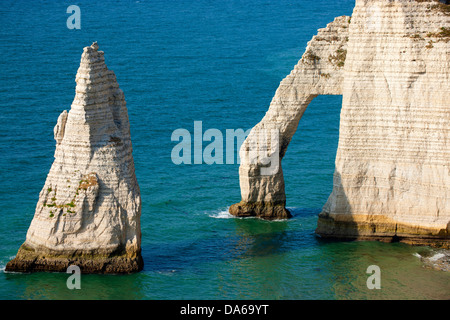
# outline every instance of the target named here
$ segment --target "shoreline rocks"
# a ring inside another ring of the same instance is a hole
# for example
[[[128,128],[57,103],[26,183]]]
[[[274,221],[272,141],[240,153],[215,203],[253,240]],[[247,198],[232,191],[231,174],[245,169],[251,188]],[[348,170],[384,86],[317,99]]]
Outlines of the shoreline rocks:
[[[319,30],[317,35],[312,38],[299,62],[291,72],[280,84],[265,116],[252,130],[240,149],[240,161],[239,176],[241,192],[241,203],[231,205],[229,210],[230,214],[240,217],[252,216],[269,220],[290,218],[292,214],[285,208],[286,200],[283,174],[281,161],[294,134],[297,129],[298,123],[310,102],[318,95],[322,94],[335,95],[342,94],[343,70],[343,63],[347,49],[348,29],[350,22],[350,16],[338,17],[325,28]],[[251,156],[255,154],[259,156]]]
[[[444,249],[440,249],[436,251],[434,251],[431,255],[427,255],[415,254],[421,261],[424,265],[424,267],[431,269],[437,270],[439,271],[450,272],[450,250]]]

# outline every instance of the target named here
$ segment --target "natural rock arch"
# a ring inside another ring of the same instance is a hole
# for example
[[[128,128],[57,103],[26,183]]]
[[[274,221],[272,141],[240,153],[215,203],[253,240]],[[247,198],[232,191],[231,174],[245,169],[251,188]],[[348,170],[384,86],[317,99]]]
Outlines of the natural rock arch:
[[[343,69],[346,55],[350,17],[342,16],[337,18],[325,28],[318,30],[318,34],[312,38],[299,62],[287,77],[280,84],[265,116],[252,130],[240,149],[240,156],[241,162],[239,171],[241,194],[241,202],[231,206],[229,212],[236,216],[254,216],[266,219],[281,219],[290,217],[289,211],[285,209],[286,202],[284,180],[281,165],[281,161],[296,130],[299,122],[310,102],[318,95],[342,95]]]

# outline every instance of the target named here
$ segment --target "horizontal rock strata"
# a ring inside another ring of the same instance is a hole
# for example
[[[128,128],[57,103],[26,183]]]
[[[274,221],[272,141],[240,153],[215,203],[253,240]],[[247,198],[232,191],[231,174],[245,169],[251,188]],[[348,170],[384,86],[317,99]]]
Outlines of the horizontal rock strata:
[[[350,239],[373,239],[448,247],[450,228],[450,106],[450,51],[449,42],[450,24],[449,5],[436,1],[397,0],[393,1],[369,0],[357,0],[352,17],[340,17],[319,32],[309,43],[304,55],[289,76],[282,81],[264,118],[253,129],[240,149],[241,163],[239,173],[242,201],[230,207],[230,213],[239,216],[255,216],[267,219],[290,217],[284,208],[286,203],[281,160],[304,112],[310,101],[319,94],[342,94],[343,101],[341,113],[339,143],[336,157],[333,190],[319,217],[316,233],[325,238]],[[267,174],[267,159],[276,159],[274,150],[278,150],[279,158],[278,167]],[[261,139],[272,127],[278,131],[280,137],[273,143],[273,138]],[[266,154],[266,158],[247,155],[252,154]]]
[[[92,46],[84,48],[76,78],[76,93],[70,112],[62,112],[54,129],[56,144],[55,159],[39,197],[34,217],[28,230],[25,243],[20,248],[16,257],[6,265],[6,271],[65,271],[69,265],[79,265],[82,273],[127,273],[139,271],[143,266],[140,247],[141,239],[140,223],[141,205],[140,192],[134,170],[128,115],[123,92],[119,87],[113,72],[106,67],[103,52],[98,50],[98,46],[95,42]]]

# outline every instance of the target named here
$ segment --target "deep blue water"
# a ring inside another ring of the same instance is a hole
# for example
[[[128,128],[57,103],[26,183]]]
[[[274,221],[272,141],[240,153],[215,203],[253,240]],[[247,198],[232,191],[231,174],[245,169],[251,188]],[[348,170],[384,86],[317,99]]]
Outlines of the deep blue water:
[[[249,219],[230,218],[226,213],[228,206],[240,200],[238,164],[208,165],[176,165],[171,162],[172,131],[182,127],[193,133],[194,121],[203,121],[203,129],[216,128],[225,134],[226,129],[250,129],[263,117],[279,83],[299,60],[308,42],[316,31],[340,15],[350,15],[355,1],[295,1],[291,0],[257,1],[164,0],[148,1],[77,1],[7,1],[0,8],[0,123],[0,180],[0,265],[2,269],[23,242],[34,212],[37,199],[53,160],[54,147],[53,128],[61,111],[70,108],[74,95],[75,77],[83,47],[97,41],[125,94],[129,113],[137,176],[142,196],[142,219],[144,271],[138,274],[123,276],[82,275],[82,290],[68,290],[66,284],[67,274],[13,274],[0,272],[0,299],[375,299],[440,299],[450,297],[449,275],[442,272],[426,269],[414,254],[430,252],[430,248],[371,242],[324,242],[314,236],[318,213],[330,194],[337,146],[341,96],[322,96],[315,99],[308,108],[283,162],[288,206],[295,215],[292,220],[271,222]],[[382,273],[382,290],[368,290],[366,268],[373,264],[380,266]],[[68,30],[66,8],[74,3],[81,8],[81,30]]]

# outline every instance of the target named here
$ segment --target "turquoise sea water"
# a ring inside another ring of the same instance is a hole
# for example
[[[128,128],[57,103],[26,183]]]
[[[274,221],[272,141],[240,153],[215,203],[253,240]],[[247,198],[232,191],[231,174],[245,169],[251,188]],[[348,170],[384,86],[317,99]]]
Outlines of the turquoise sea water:
[[[171,160],[171,133],[179,127],[193,132],[194,121],[203,121],[203,129],[216,128],[225,134],[226,129],[251,128],[263,117],[279,83],[297,63],[311,37],[337,15],[350,15],[355,1],[255,1],[209,1],[205,0],[187,1],[81,1],[74,3],[63,1],[6,1],[0,6],[0,122],[0,180],[0,299],[450,299],[450,278],[448,273],[426,269],[415,254],[433,254],[431,248],[372,242],[329,242],[318,239],[314,234],[318,214],[330,193],[337,145],[341,96],[322,96],[315,99],[308,108],[283,162],[288,206],[293,211],[294,219],[274,222],[231,218],[227,213],[228,206],[240,200],[238,165],[174,165]],[[143,272],[132,275],[81,275],[81,290],[69,290],[66,286],[67,274],[46,273],[26,274],[4,273],[4,265],[13,257],[24,240],[39,194],[51,165],[55,146],[53,128],[62,110],[69,109],[74,96],[75,77],[83,47],[90,45],[97,40],[109,67],[113,70],[125,95],[129,112],[136,170],[142,196],[142,246],[145,265]],[[81,8],[81,30],[70,30],[66,27],[67,7],[75,3]],[[381,270],[381,290],[368,290],[366,268],[377,264]]]

